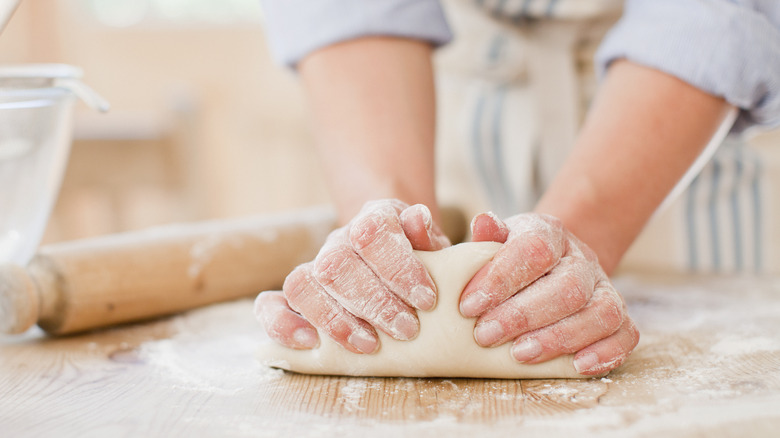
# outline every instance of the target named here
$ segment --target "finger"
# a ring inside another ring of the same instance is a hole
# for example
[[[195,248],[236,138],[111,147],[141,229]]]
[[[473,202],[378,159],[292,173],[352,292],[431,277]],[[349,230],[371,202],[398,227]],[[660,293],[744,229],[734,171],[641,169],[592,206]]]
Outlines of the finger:
[[[298,349],[313,349],[319,344],[319,337],[314,327],[300,315],[290,308],[282,292],[278,291],[268,291],[258,295],[255,301],[254,311],[256,317],[263,327],[270,338],[289,348]]]
[[[465,317],[475,317],[494,307],[551,270],[559,261],[567,248],[566,237],[561,222],[553,218],[536,215],[519,215],[510,219],[507,224],[511,230],[507,241],[498,251],[492,260],[479,270],[465,288],[461,298],[460,311]]]
[[[392,293],[376,275],[352,249],[349,245],[343,244],[330,247],[319,255],[314,263],[313,274],[317,282],[350,313],[364,320],[398,340],[409,340],[415,337],[419,330],[419,324],[413,309]]]
[[[509,235],[510,230],[507,225],[491,212],[487,212],[475,216],[471,223],[472,241],[476,242],[489,241],[505,243]]]
[[[422,263],[414,256],[412,247],[402,228],[398,210],[392,206],[385,204],[379,204],[372,210],[367,210],[359,214],[352,222],[349,237],[352,246],[357,253],[392,292],[411,305],[422,310],[428,310],[434,307],[436,300],[435,285]]]
[[[560,355],[574,353],[590,345],[615,333],[621,325],[625,315],[622,301],[617,293],[608,282],[603,282],[596,289],[592,298],[584,308],[570,316],[550,325],[525,334],[516,339],[511,350],[513,357],[518,361],[524,363],[537,363],[547,361]]]
[[[582,309],[589,301],[593,293],[596,280],[595,273],[590,265],[581,263],[580,259],[564,258],[554,271],[536,281],[478,319],[475,329],[475,338],[480,345],[485,346],[500,345],[525,333],[554,323]]]
[[[619,329],[612,335],[593,344],[577,353],[574,359],[574,366],[578,373],[585,375],[597,375],[605,373],[614,369],[621,365],[639,342],[639,333],[636,326],[632,320],[627,317]]]
[[[373,353],[379,348],[379,341],[374,328],[366,322],[361,320],[348,312],[332,297],[328,295],[324,289],[315,279],[312,273],[312,262],[298,266],[286,279],[283,288],[291,308],[301,314],[313,325],[323,331],[335,341],[348,350],[357,353]]]
[[[570,256],[584,259],[592,263],[600,269],[600,266],[597,254],[592,249],[573,234],[574,233],[567,232],[567,238],[569,241],[564,256]],[[604,274],[605,278],[606,274]]]
[[[450,241],[433,221],[431,213],[427,206],[420,204],[416,204],[402,211],[400,215],[401,224],[405,234],[412,246],[413,250],[432,251],[439,250],[450,245]]]

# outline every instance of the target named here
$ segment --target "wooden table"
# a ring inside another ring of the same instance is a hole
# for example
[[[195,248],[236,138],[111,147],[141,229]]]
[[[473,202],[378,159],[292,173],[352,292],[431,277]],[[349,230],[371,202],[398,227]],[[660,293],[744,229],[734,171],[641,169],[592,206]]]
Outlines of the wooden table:
[[[616,281],[642,331],[642,342],[628,362],[606,378],[586,380],[499,380],[355,378],[303,376],[262,367],[252,356],[263,335],[252,315],[250,300],[217,305],[171,318],[68,338],[50,339],[35,330],[21,337],[0,337],[0,436],[114,437],[125,436],[269,436],[409,437],[438,435],[447,437],[556,436],[780,436],[780,278],[673,278],[630,277]]]

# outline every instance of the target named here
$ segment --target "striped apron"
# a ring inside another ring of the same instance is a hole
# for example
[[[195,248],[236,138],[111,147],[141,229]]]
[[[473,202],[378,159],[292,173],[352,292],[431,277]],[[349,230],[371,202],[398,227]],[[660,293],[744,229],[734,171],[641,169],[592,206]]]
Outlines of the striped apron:
[[[470,216],[490,209],[501,217],[531,210],[570,151],[596,87],[592,58],[603,36],[620,16],[621,0],[443,0],[444,8],[457,39],[436,55],[438,104],[437,174],[440,203],[459,207]],[[780,273],[780,135],[774,134],[751,141],[729,136],[681,195],[656,214],[624,258],[619,269],[664,272]]]

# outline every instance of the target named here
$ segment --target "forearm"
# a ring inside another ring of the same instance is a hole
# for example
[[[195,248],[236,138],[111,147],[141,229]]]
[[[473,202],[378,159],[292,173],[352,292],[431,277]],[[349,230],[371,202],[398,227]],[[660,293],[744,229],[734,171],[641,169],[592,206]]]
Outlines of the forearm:
[[[306,57],[299,65],[300,73],[310,101],[317,139],[317,145],[341,222],[345,223],[357,213],[367,200],[383,198],[396,198],[411,204],[422,203],[430,207],[434,219],[439,219],[435,199],[434,176],[435,99],[431,59],[432,48],[427,43],[400,38],[366,37],[329,46]]]
[[[550,214],[561,219],[568,228],[594,250],[607,274],[613,270],[660,203],[705,147],[727,113],[729,104],[669,75],[625,61],[617,61],[610,69],[586,120],[575,147],[554,181],[536,207],[535,212]]]

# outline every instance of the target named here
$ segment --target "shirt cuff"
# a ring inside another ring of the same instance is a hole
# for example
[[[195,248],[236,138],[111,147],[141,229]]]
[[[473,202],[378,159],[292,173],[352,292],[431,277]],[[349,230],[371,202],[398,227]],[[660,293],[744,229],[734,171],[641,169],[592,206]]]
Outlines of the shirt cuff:
[[[770,2],[772,11],[763,11],[724,0],[629,0],[622,18],[607,36],[596,54],[596,65],[599,78],[603,76],[610,63],[618,59],[624,59],[668,73],[710,94],[721,97],[741,110],[732,132],[739,133],[752,126],[763,125],[768,127],[780,125],[780,60],[780,23],[773,23],[769,17],[780,17],[780,2]]]
[[[394,36],[427,41],[437,47],[448,43],[453,37],[438,0],[262,0],[270,48],[276,60],[292,68],[305,56],[322,47],[339,42],[364,36]]]

